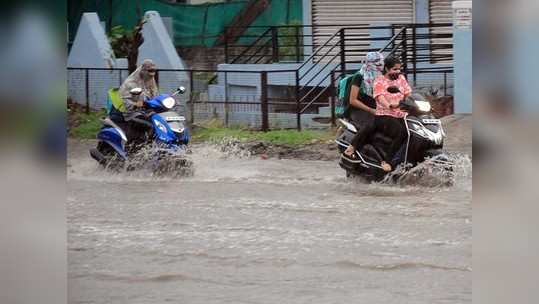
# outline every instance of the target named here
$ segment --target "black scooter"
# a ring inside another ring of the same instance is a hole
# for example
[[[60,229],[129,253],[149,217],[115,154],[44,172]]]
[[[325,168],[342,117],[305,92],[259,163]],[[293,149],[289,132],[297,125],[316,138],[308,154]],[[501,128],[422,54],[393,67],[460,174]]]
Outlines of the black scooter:
[[[445,134],[440,120],[435,118],[431,111],[430,103],[421,94],[414,94],[400,102],[399,108],[409,114],[405,118],[405,124],[408,135],[403,146],[394,158],[392,164],[394,170],[399,164],[403,164],[408,168],[413,167],[429,158],[431,158],[450,166],[449,158],[442,149]],[[359,130],[353,123],[340,118],[341,132],[336,140],[341,156],[339,164],[346,172],[347,177],[360,176],[372,181],[382,180],[388,174],[381,168],[382,156],[387,147],[393,139],[380,132],[376,131],[364,146],[357,149],[353,158],[348,157],[344,152],[350,144]],[[390,87],[387,92],[394,93],[399,93],[398,87]]]

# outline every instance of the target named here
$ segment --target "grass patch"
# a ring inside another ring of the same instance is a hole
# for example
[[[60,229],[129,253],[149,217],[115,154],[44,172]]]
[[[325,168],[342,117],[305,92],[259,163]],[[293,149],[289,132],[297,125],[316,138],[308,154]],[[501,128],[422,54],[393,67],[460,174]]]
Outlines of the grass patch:
[[[274,130],[266,132],[248,130],[237,127],[229,128],[225,128],[215,123],[211,122],[204,127],[199,128],[194,131],[192,135],[192,140],[200,142],[207,141],[214,142],[218,142],[223,139],[228,138],[234,138],[243,141],[260,141],[272,144],[289,145],[302,145],[311,143],[332,140],[335,136],[333,130],[304,130],[299,132],[292,129]]]
[[[218,142],[226,138],[233,138],[242,141],[262,141],[270,144],[289,145],[300,145],[331,140],[335,137],[333,130],[304,130],[300,132],[294,129],[278,130],[274,130],[267,132],[255,131],[246,129],[239,127],[233,127],[227,128],[223,127],[221,123],[216,121],[210,121],[203,126],[195,129],[192,133],[192,140],[196,142]],[[88,114],[82,111],[68,111],[69,131],[69,136],[79,139],[95,139],[98,132],[102,126],[100,119],[106,116],[105,111],[91,112]]]
[[[293,130],[274,130],[267,132],[260,132],[256,133],[255,137],[259,140],[275,144],[297,145],[301,145],[315,142],[326,141],[330,140],[334,138],[334,133],[329,130],[305,130],[301,131]]]
[[[102,128],[102,123],[100,119],[106,116],[105,111],[100,111],[98,112],[91,112],[87,114],[83,112],[78,112],[68,113],[69,118],[71,122],[70,125],[69,135],[76,138],[81,139],[95,139],[98,132]]]

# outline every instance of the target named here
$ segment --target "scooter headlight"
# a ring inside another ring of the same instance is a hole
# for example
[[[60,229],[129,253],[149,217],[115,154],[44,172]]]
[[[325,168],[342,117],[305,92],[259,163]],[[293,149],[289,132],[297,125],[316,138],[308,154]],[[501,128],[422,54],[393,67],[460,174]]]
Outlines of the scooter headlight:
[[[174,108],[175,102],[174,98],[170,97],[168,97],[166,98],[162,101],[163,106],[167,108],[167,109],[171,109],[173,106]]]
[[[420,111],[425,112],[429,112],[431,110],[431,106],[429,102],[425,101],[415,100],[415,103]]]

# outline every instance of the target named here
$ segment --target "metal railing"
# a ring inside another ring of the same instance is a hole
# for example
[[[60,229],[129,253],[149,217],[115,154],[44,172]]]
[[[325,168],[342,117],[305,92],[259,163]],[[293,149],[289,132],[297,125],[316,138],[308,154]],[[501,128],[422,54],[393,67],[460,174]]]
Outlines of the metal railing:
[[[292,90],[284,94],[271,91],[271,85],[282,84],[284,78],[289,79],[284,84],[290,87],[296,82],[294,78],[296,70],[263,71],[192,69],[157,69],[156,74],[156,80],[161,92],[165,93],[184,84],[188,89],[188,93],[182,96],[178,96],[181,100],[178,106],[181,114],[186,116],[190,123],[214,119],[220,120],[227,127],[235,125],[244,125],[265,131],[275,128],[297,128],[293,123],[296,105]],[[68,96],[75,102],[85,105],[86,110],[105,108],[108,89],[115,87],[119,87],[128,76],[128,70],[124,68],[67,68],[68,75]],[[260,88],[255,92],[236,92],[232,90],[233,84],[244,84],[247,80],[252,87]],[[229,84],[215,86],[208,84],[208,78],[215,74],[219,79],[219,83]]]
[[[223,43],[225,58],[225,63],[243,63],[268,62],[274,63],[281,62],[295,62],[300,63],[311,54],[312,50],[316,50],[342,28],[354,28],[363,30],[363,33],[351,33],[357,38],[347,37],[347,42],[358,41],[386,41],[395,36],[395,32],[403,27],[409,29],[409,37],[417,36],[418,39],[435,39],[452,38],[451,34],[435,33],[430,31],[434,29],[447,28],[450,32],[451,23],[438,24],[396,24],[385,26],[375,26],[364,24],[298,25],[266,26],[226,27],[223,33]],[[369,37],[369,31],[378,29],[387,29],[391,31],[386,37]],[[236,28],[241,28],[244,34],[238,35],[231,34]],[[428,29],[428,33],[417,33],[415,29]],[[451,48],[451,44],[443,46],[437,41],[436,46],[444,48]],[[248,34],[250,29],[256,30],[262,34]],[[437,56],[435,53],[430,56]]]

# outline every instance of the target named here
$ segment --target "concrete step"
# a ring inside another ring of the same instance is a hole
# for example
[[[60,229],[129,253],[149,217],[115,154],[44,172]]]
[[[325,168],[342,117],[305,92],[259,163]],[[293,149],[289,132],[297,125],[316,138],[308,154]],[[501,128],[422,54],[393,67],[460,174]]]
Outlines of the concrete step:
[[[316,116],[312,118],[311,117],[312,123],[312,124],[318,126],[323,127],[327,127],[331,126],[331,119],[330,117],[320,116]]]
[[[318,113],[320,116],[324,116],[331,117],[331,107],[329,106],[327,107],[321,107],[318,109]]]

